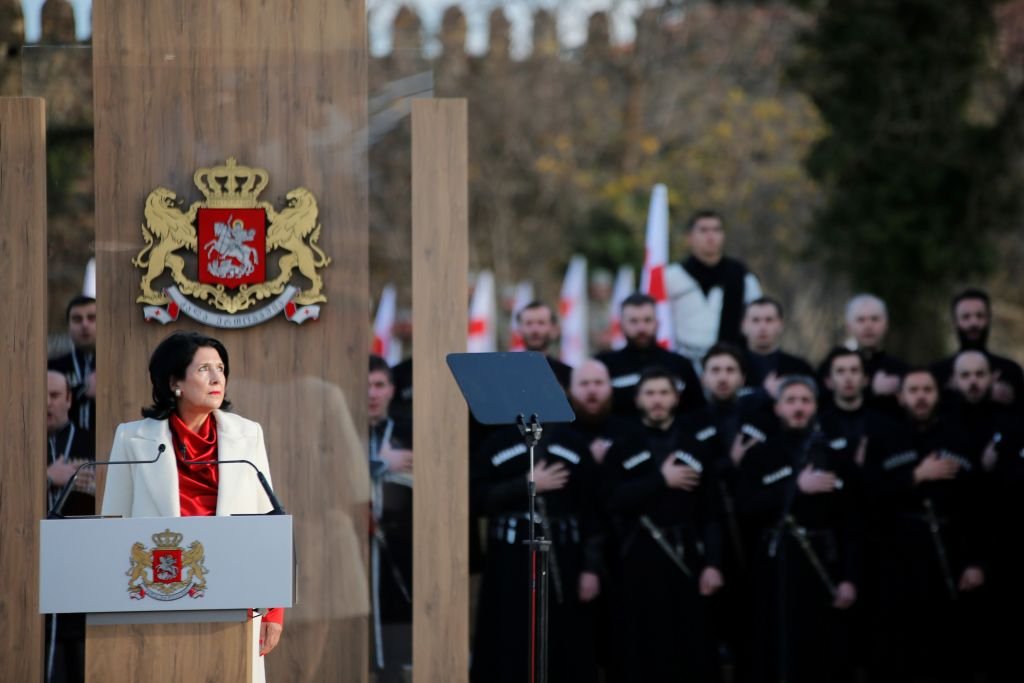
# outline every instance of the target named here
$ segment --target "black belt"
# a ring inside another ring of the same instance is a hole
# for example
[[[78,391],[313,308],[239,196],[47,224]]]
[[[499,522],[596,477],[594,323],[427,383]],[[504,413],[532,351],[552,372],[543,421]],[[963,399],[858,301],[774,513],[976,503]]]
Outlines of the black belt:
[[[494,541],[511,545],[519,543],[529,538],[529,515],[524,513],[492,517],[489,524],[488,537]],[[580,523],[575,515],[550,517],[546,520],[550,529],[550,540],[557,545],[577,545],[581,543]],[[540,525],[540,519],[536,519],[536,523]]]

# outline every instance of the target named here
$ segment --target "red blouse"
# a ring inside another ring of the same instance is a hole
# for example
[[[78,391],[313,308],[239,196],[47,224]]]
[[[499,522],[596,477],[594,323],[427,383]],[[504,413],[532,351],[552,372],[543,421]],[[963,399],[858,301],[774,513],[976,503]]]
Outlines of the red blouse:
[[[176,457],[178,473],[180,512],[181,516],[212,516],[216,514],[218,490],[218,465],[187,465],[182,460],[214,462],[218,458],[216,421],[211,414],[197,431],[192,431],[180,418],[177,414],[172,414],[169,420],[172,436],[172,443]],[[273,608],[268,611],[263,620],[269,622],[283,624],[284,608]]]

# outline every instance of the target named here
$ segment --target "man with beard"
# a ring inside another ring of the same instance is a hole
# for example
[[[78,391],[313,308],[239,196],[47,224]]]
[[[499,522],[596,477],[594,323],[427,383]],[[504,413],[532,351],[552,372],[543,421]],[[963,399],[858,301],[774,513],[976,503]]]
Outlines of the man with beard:
[[[540,301],[535,300],[529,303],[516,313],[517,324],[526,350],[538,352],[544,354],[559,383],[567,389],[570,381],[572,368],[564,363],[548,354],[548,349],[558,336],[558,322],[556,314],[551,307]]]
[[[369,454],[371,477],[372,532],[370,542],[371,596],[373,611],[372,653],[379,683],[397,683],[403,680],[403,670],[411,665],[412,651],[412,489],[413,477],[412,427],[409,421],[389,416],[389,408],[396,392],[390,368],[383,358],[372,354],[369,358],[368,389]]]
[[[754,559],[755,591],[754,681],[839,681],[849,676],[845,623],[840,614],[856,602],[860,570],[860,540],[854,468],[849,452],[832,447],[815,427],[816,385],[809,376],[792,376],[783,380],[774,409],[782,430],[749,450],[740,464],[737,496],[740,512],[760,534]]]
[[[614,444],[632,452],[644,451],[645,435],[638,422],[612,414],[612,388],[607,368],[598,360],[586,360],[573,370],[569,393],[570,400],[577,419],[567,427],[589,445],[589,453],[598,467],[602,481],[608,478],[608,468],[603,467],[609,450]],[[623,660],[624,654],[618,646],[618,634],[621,626],[615,616],[613,609],[618,602],[617,590],[621,582],[614,576],[607,574],[602,579],[603,589],[594,606],[598,648],[598,660],[605,669],[605,680],[611,683],[623,680],[625,666]],[[605,542],[606,567],[610,573],[616,570],[614,544]],[[598,512],[603,532],[607,532],[610,526],[603,507]],[[603,533],[604,539],[608,540],[608,533]]]
[[[576,420],[568,427],[589,445],[589,452],[597,466],[602,466],[609,448],[620,438],[634,440],[642,437],[642,431],[633,420],[615,415],[612,411],[613,390],[607,367],[599,360],[590,359],[585,361],[572,370],[569,392],[570,401],[576,415]]]
[[[783,308],[780,302],[770,297],[761,297],[746,305],[742,326],[743,335],[746,341],[745,365],[747,369],[746,386],[763,389],[774,400],[782,379],[790,375],[812,376],[813,371],[809,363],[803,359],[780,350],[780,343],[784,327]]]
[[[613,391],[613,408],[616,414],[633,418],[639,415],[635,399],[637,385],[644,369],[651,367],[662,367],[681,379],[679,389],[681,398],[677,409],[681,414],[696,410],[705,404],[698,378],[692,364],[680,355],[661,348],[657,343],[657,329],[656,302],[650,296],[638,293],[627,297],[621,304],[620,326],[628,344],[623,349],[601,353],[597,357],[609,370]]]
[[[869,406],[886,414],[897,417],[901,414],[896,398],[899,389],[901,378],[909,367],[907,363],[887,353],[884,349],[884,342],[888,329],[888,314],[886,304],[879,298],[870,294],[860,294],[849,300],[846,309],[846,323],[847,331],[864,360],[865,371],[868,381],[866,400]],[[818,374],[823,380],[826,375],[826,368],[821,367]]]
[[[991,470],[994,464],[995,447],[1002,435],[1011,425],[1013,417],[1006,405],[995,402],[992,397],[997,378],[987,357],[982,351],[968,350],[958,353],[953,364],[952,385],[955,395],[950,397],[957,417],[970,439],[972,453],[983,455],[982,460],[984,470]]]
[[[684,262],[670,264],[665,271],[665,285],[672,308],[676,349],[696,367],[707,352],[717,341],[740,345],[742,341],[741,322],[745,305],[762,295],[759,280],[740,261],[724,256],[725,233],[722,217],[715,211],[703,210],[695,213],[688,221],[686,239],[690,255]]]
[[[537,498],[536,534],[550,540],[548,680],[588,683],[596,680],[591,602],[599,595],[603,542],[596,508],[598,497],[596,466],[586,443],[565,426],[544,426],[542,439],[535,449],[535,483]],[[499,428],[471,458],[471,507],[488,518],[487,539],[470,678],[475,683],[520,683],[528,678],[530,634],[529,547],[524,543],[529,537],[529,451],[517,428]]]
[[[623,616],[621,632],[625,638],[626,680],[641,683],[656,681],[715,681],[719,674],[712,638],[708,637],[706,599],[718,591],[724,582],[721,572],[721,536],[716,503],[715,469],[710,449],[683,430],[674,414],[679,397],[676,387],[677,378],[663,368],[646,369],[638,385],[637,400],[646,437],[646,444],[613,444],[607,459],[609,490],[606,501],[614,521]]]
[[[869,439],[864,471],[874,537],[878,539],[878,622],[873,631],[875,635],[872,681],[906,682],[920,678],[961,683],[969,679],[967,663],[973,653],[965,645],[966,627],[958,621],[958,606],[966,595],[986,582],[982,566],[983,546],[976,517],[979,512],[976,460],[970,457],[970,443],[955,420],[938,418],[939,390],[935,377],[925,368],[906,372],[897,398],[906,415],[897,428]]]
[[[95,435],[95,401],[96,393],[95,370],[96,320],[96,302],[94,298],[85,296],[77,296],[69,302],[66,312],[68,331],[73,347],[70,353],[53,359],[48,364],[50,369],[63,373],[67,378],[72,391],[73,401],[71,416],[77,426]]]
[[[971,288],[957,294],[952,301],[952,316],[961,351],[969,350],[979,351],[987,357],[994,375],[991,399],[995,402],[1013,407],[1018,410],[1024,405],[1024,371],[1019,364],[1008,358],[994,354],[986,349],[991,327],[991,303],[988,294],[982,290]],[[942,387],[950,387],[954,373],[953,365],[959,353],[936,362],[932,368]]]

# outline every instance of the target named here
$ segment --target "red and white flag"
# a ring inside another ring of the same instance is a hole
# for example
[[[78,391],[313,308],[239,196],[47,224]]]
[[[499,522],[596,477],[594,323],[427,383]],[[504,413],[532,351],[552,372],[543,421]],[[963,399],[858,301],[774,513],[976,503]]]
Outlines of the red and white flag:
[[[674,350],[672,317],[665,284],[665,271],[669,258],[669,216],[667,187],[662,184],[658,184],[653,188],[646,227],[645,250],[645,258],[641,280],[641,291],[655,299],[658,324],[657,343],[663,348]]]
[[[394,338],[393,331],[396,315],[396,291],[394,285],[388,284],[383,288],[376,312],[373,328],[374,332],[372,350],[374,354],[383,357],[391,367],[401,361],[401,342]]]
[[[578,255],[571,259],[562,286],[560,299],[561,333],[561,361],[574,367],[583,362],[588,355],[587,294],[587,263],[585,257]]]
[[[617,350],[624,348],[626,344],[626,340],[621,328],[621,303],[635,291],[635,275],[633,267],[624,265],[619,267],[613,286],[612,294],[609,304],[609,311],[608,316],[609,324],[607,333],[612,349]]]
[[[521,351],[525,350],[525,345],[518,329],[517,315],[523,308],[534,300],[534,288],[532,282],[527,281],[523,281],[516,284],[514,291],[511,311],[508,346],[509,351]]]
[[[487,270],[483,270],[477,276],[474,287],[470,309],[467,352],[491,352],[496,351],[496,317],[495,286],[493,274]]]

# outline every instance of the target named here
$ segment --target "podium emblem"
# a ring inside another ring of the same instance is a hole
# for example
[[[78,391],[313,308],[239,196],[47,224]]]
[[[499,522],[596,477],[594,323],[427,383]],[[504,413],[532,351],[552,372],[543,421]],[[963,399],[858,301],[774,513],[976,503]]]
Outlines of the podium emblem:
[[[202,544],[195,540],[186,548],[182,547],[183,535],[168,529],[151,536],[155,547],[147,549],[142,542],[133,543],[130,553],[130,569],[125,573],[128,577],[128,592],[131,599],[143,599],[147,597],[162,601],[173,601],[184,597],[201,598],[205,594],[207,569],[203,564],[205,558]]]
[[[319,318],[320,304],[326,302],[320,270],[332,262],[318,245],[321,230],[316,199],[308,189],[301,187],[288,191],[280,211],[258,197],[269,183],[269,173],[263,169],[241,165],[232,157],[223,164],[196,170],[192,181],[205,198],[186,207],[184,199],[171,190],[160,186],[146,196],[142,234],[145,245],[132,260],[132,264],[143,271],[137,303],[144,304],[144,319],[165,324],[176,321],[181,313],[212,327],[239,328],[254,326],[281,314],[296,324]]]

